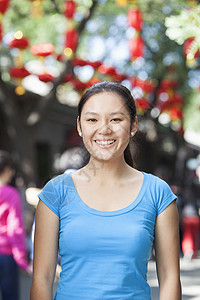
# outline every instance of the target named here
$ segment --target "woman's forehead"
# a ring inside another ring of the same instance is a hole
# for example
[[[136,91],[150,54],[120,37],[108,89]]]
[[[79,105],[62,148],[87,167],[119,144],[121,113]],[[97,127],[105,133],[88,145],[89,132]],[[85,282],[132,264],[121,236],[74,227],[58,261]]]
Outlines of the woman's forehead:
[[[127,112],[126,106],[124,102],[121,97],[117,94],[112,92],[102,92],[104,93],[99,93],[91,96],[86,102],[83,107],[84,112],[89,111],[93,111],[93,112],[97,111],[104,112],[102,111],[107,111],[111,113],[118,112]]]

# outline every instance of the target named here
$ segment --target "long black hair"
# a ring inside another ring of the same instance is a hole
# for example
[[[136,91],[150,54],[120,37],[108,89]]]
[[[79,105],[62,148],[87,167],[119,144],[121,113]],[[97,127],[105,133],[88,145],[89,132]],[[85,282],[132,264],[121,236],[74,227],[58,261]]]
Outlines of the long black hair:
[[[80,121],[80,119],[82,110],[84,105],[90,97],[94,96],[93,95],[105,92],[111,92],[116,94],[120,97],[129,113],[130,117],[130,131],[132,126],[132,125],[136,120],[136,115],[137,115],[135,102],[130,90],[121,84],[114,82],[103,81],[95,84],[90,87],[82,96],[79,103],[78,108],[78,117]],[[130,141],[126,148],[124,152],[124,156],[126,163],[130,165],[131,167],[135,167],[136,166],[134,161],[133,154],[133,150],[131,144],[131,139]]]

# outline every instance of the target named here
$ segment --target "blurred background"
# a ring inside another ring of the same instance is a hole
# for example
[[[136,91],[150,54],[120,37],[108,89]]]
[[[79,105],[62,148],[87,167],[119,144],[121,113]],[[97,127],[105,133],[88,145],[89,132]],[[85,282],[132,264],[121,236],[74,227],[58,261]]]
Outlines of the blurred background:
[[[16,164],[15,184],[21,192],[27,238],[28,254],[32,251],[31,233],[38,193],[48,179],[69,169],[82,167],[88,158],[76,130],[77,104],[83,92],[94,83],[104,80],[121,82],[130,89],[136,101],[139,123],[139,129],[134,142],[134,154],[138,169],[155,174],[167,181],[178,198],[178,204],[180,219],[181,256],[191,259],[198,259],[200,246],[199,236],[200,194],[200,52],[200,1],[196,0],[137,0],[0,0],[0,149],[8,151]]]

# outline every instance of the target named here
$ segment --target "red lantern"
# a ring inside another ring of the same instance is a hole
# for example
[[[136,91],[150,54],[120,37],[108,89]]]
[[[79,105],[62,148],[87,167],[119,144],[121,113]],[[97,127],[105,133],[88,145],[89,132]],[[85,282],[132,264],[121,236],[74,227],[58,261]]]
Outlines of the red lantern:
[[[173,107],[171,107],[169,111],[170,116],[172,121],[179,119],[182,119],[183,118],[183,114],[181,109],[179,107],[175,106]]]
[[[73,61],[73,65],[76,66],[83,66],[88,65],[87,61],[84,60],[79,58],[74,58]]]
[[[126,75],[120,74],[118,74],[118,73],[114,75],[114,80],[117,81],[121,82],[122,81],[126,79],[128,77]]]
[[[48,82],[52,82],[54,79],[54,78],[51,74],[45,73],[44,74],[38,75],[39,80],[46,83]]]
[[[129,78],[130,81],[132,85],[132,87],[136,87],[136,86],[141,88],[144,92],[149,93],[153,93],[155,89],[156,85],[156,83],[152,80],[146,80],[144,81],[139,79],[135,77],[131,77],[133,78]]]
[[[190,53],[194,55],[194,58],[197,58],[199,54],[199,50],[198,50],[194,53],[192,53],[192,44],[194,43],[195,39],[194,37],[191,37],[187,39],[186,40],[184,43],[183,48],[184,54],[186,58],[190,58],[188,56]]]
[[[83,90],[87,88],[87,84],[75,79],[71,81],[73,85],[74,89],[79,90]]]
[[[76,3],[74,1],[68,0],[70,1],[66,1],[64,4],[65,8],[64,6],[64,14],[67,18],[71,19],[69,18],[73,18],[76,8]]]
[[[111,67],[108,67],[104,65],[101,65],[98,69],[99,73],[109,75],[113,75],[113,76],[117,74],[115,68]]]
[[[129,47],[130,55],[131,59],[135,59],[139,57],[143,57],[144,55],[144,42],[141,36],[137,36],[137,34],[133,39],[129,40]]]
[[[5,13],[9,6],[10,0],[0,0],[0,13],[3,14]]]
[[[92,78],[91,80],[86,83],[87,87],[88,88],[95,84],[100,82],[100,79],[96,78]]]
[[[23,78],[24,78],[30,75],[30,74],[26,68],[24,67],[16,68],[18,67],[14,67],[10,69],[10,73],[11,77],[20,79]]]
[[[100,61],[97,61],[93,62],[88,62],[88,65],[92,66],[95,70],[96,69],[100,67],[101,66],[101,62]]]
[[[160,85],[162,89],[176,89],[178,86],[178,82],[174,80],[170,79],[163,79]]]
[[[23,50],[27,48],[29,44],[28,39],[27,39],[23,37],[19,39],[16,38],[12,40],[9,44],[10,47],[13,48],[17,48],[21,50]]]
[[[72,49],[74,51],[76,49],[78,42],[78,33],[76,29],[72,29],[70,30],[69,30],[66,32],[65,47],[68,48]]]
[[[141,12],[138,8],[134,9],[135,8],[130,8],[127,13],[128,23],[129,26],[135,28],[137,32],[138,31],[141,31],[143,26],[143,21]]]
[[[49,43],[39,43],[41,44],[37,44],[31,47],[30,51],[33,55],[38,56],[46,57],[46,56],[50,55],[54,52],[54,48],[53,44]]]
[[[135,100],[136,105],[137,109],[137,111],[139,114],[143,114],[146,110],[147,111],[150,105],[150,104],[146,99],[142,98],[139,98]]]

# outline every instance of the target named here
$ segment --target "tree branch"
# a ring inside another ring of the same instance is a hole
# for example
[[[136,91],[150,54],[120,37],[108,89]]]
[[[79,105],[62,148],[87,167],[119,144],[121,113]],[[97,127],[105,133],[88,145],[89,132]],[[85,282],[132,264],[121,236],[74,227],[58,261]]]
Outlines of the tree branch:
[[[49,94],[41,99],[38,103],[34,110],[30,114],[27,119],[27,124],[30,125],[34,125],[40,121],[44,112],[53,100],[54,102],[56,97],[56,95],[55,97],[57,87],[62,83],[64,78],[67,73],[71,73],[72,71],[72,65],[71,60],[67,60],[65,63],[64,68],[60,75],[57,77],[53,83],[53,86]],[[97,0],[94,0],[88,12],[80,23],[78,27],[77,28],[78,34],[79,32],[79,37],[85,28],[86,24],[91,17],[93,13],[98,2]],[[77,48],[74,53],[75,55],[77,50]]]
[[[51,1],[54,6],[56,12],[59,13],[60,13],[58,6],[55,0],[51,0]]]

